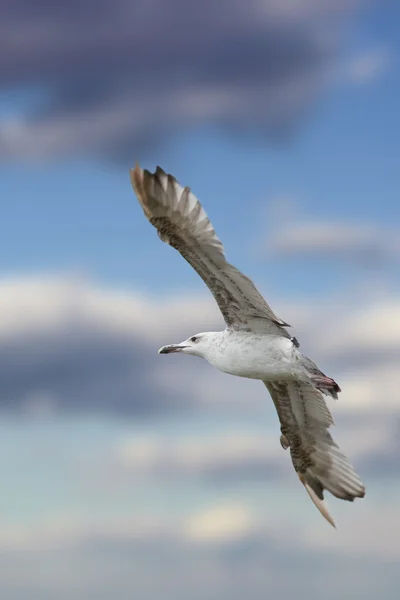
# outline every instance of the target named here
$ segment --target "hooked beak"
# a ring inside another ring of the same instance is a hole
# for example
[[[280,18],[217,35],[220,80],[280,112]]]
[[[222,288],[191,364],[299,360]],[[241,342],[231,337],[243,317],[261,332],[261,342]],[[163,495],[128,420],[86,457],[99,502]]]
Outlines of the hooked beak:
[[[178,352],[182,351],[183,349],[187,347],[186,345],[178,344],[171,344],[173,345],[168,345],[161,347],[158,351],[159,354],[166,354]]]

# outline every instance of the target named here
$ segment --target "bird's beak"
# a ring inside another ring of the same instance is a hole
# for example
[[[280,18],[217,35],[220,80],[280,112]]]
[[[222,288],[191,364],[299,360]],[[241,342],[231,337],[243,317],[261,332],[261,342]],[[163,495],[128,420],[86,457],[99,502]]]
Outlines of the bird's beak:
[[[158,351],[159,354],[167,354],[181,351],[188,346],[181,344],[171,344],[173,345],[168,345],[161,347]]]

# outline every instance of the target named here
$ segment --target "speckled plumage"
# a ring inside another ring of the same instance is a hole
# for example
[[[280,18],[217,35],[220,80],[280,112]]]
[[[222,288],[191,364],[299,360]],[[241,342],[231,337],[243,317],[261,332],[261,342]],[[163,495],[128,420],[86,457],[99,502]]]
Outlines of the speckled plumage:
[[[200,203],[187,187],[183,188],[172,175],[168,175],[158,166],[154,174],[137,166],[131,170],[132,185],[147,218],[156,229],[161,240],[175,248],[196,271],[211,291],[221,311],[227,326],[224,331],[198,334],[181,343],[162,347],[160,353],[181,352],[202,357],[218,369],[233,375],[262,380],[269,391],[276,408],[281,425],[281,443],[283,448],[289,448],[294,468],[314,503],[326,519],[334,525],[323,501],[323,492],[326,488],[336,497],[350,501],[365,495],[365,488],[348,460],[335,443],[328,431],[333,420],[322,394],[336,398],[340,389],[336,382],[322,373],[315,363],[301,353],[297,339],[291,337],[286,328],[288,324],[276,316],[254,285],[252,281],[226,260],[223,246]]]

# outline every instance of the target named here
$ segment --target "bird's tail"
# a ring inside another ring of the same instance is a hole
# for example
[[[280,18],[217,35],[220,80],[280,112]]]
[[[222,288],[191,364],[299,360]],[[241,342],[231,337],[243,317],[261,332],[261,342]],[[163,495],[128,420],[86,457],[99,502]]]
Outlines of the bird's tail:
[[[301,359],[303,365],[310,379],[310,381],[315,388],[319,390],[326,395],[330,396],[335,399],[339,398],[337,394],[342,390],[334,379],[325,375],[318,367],[313,361],[306,356],[302,354]]]
[[[325,375],[321,371],[321,375],[314,375],[312,378],[312,382],[315,386],[315,387],[326,395],[333,397],[334,399],[338,399],[338,393],[341,392],[341,389],[335,380]]]

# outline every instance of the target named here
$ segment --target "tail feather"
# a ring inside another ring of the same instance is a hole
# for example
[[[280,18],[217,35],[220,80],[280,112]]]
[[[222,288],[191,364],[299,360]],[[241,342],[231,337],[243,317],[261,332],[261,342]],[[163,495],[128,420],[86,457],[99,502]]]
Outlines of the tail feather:
[[[338,399],[338,395],[341,391],[341,389],[335,380],[325,375],[321,374],[321,376],[315,376],[311,379],[316,388],[321,391],[326,395],[330,396],[337,400]]]
[[[326,395],[328,395],[336,399],[338,398],[337,394],[342,390],[334,379],[325,375],[311,359],[304,355],[301,355],[301,358],[303,365],[307,371],[311,382],[315,387]]]

